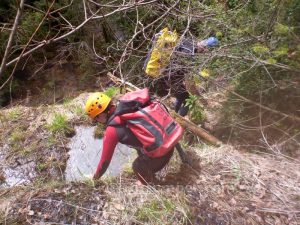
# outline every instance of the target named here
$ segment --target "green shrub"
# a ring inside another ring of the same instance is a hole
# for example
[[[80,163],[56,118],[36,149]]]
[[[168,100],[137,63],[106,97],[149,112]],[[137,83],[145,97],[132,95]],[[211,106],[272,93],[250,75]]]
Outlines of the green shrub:
[[[258,54],[261,55],[259,54],[264,54],[269,52],[269,48],[268,47],[258,43],[256,43],[252,48],[253,52]]]
[[[21,19],[20,28],[20,34],[18,35],[20,43],[22,44],[26,44],[29,40],[29,39],[35,31],[39,24],[42,20],[44,16],[45,15],[39,12],[28,12],[26,13],[25,13],[22,20]],[[47,34],[47,26],[41,26],[39,30],[34,37],[34,40],[38,40],[39,41],[44,40]]]
[[[107,96],[112,97],[119,93],[120,93],[120,89],[117,87],[111,87],[109,88],[104,92]]]
[[[190,95],[188,99],[187,98],[186,103],[185,105],[189,108],[189,112],[191,121],[197,124],[198,124],[203,121],[204,117],[204,110],[203,106],[200,105],[198,101],[198,97],[195,95]]]
[[[275,34],[280,35],[286,35],[288,34],[290,29],[289,27],[279,23],[277,23],[274,28],[274,30]]]

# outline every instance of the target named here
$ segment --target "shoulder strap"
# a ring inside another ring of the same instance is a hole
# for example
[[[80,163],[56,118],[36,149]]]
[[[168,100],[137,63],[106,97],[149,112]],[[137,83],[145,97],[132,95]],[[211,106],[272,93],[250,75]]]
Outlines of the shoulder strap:
[[[107,124],[106,122],[106,127],[111,126],[117,127],[121,127],[122,125],[119,123],[115,121],[114,120],[116,116],[119,116],[115,113],[113,113],[108,119]]]

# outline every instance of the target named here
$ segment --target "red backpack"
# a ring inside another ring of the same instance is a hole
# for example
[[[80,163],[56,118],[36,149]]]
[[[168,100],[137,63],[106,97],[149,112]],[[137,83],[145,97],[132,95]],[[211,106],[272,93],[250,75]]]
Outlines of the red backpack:
[[[119,99],[119,103],[113,115],[109,118],[107,126],[116,126],[113,121],[115,116],[119,116],[126,124],[126,125],[133,133],[142,144],[143,146],[144,153],[150,157],[155,158],[164,156],[167,153],[179,142],[183,134],[183,129],[170,115],[164,105],[158,101],[151,99],[147,88],[144,89],[127,93]]]

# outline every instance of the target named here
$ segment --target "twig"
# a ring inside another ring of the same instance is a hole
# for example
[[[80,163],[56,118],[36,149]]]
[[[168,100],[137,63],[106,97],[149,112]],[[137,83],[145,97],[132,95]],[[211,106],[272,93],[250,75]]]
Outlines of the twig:
[[[0,194],[0,197],[4,196],[6,194],[12,190],[10,189],[7,190]]]
[[[181,0],[177,0],[165,13],[151,23],[149,24],[141,30],[135,33],[127,43],[122,55],[120,58],[118,65],[114,71],[112,72],[115,73],[119,68],[119,72],[122,80],[124,80],[124,77],[121,68],[121,63],[125,61],[124,58],[125,58],[127,54],[127,50],[129,47],[129,46],[133,41],[136,37],[136,36],[156,23],[166,16],[173,8],[175,8],[180,1]]]
[[[113,11],[101,16],[96,16],[97,14],[100,10],[97,11],[92,15],[85,20],[79,25],[70,31],[63,35],[56,38],[53,38],[49,40],[45,40],[35,47],[16,58],[7,63],[6,66],[9,66],[16,62],[21,58],[22,58],[51,43],[53,43],[61,40],[76,32],[80,29],[87,23],[91,20],[96,19],[98,19],[108,17],[118,12],[122,12],[135,6],[137,5],[132,6],[131,4],[131,6],[127,6],[122,8],[119,8]],[[153,1],[139,3],[138,5],[145,5],[150,4],[158,0],[151,0]],[[3,84],[0,88],[1,89],[3,88]],[[60,11],[58,10],[57,10],[53,12]],[[51,15],[53,13],[52,11]]]
[[[61,18],[67,23],[68,23],[71,29],[74,29],[74,26],[64,17],[63,16],[60,12],[58,13]]]
[[[295,210],[293,211],[282,210],[267,208],[258,208],[254,210],[264,212],[266,212],[280,214],[284,214],[289,215],[291,213],[296,214],[300,213],[300,211]]]
[[[29,45],[33,38],[37,32],[48,15],[51,9],[55,2],[55,0],[53,0],[52,4],[51,5],[48,9],[48,10],[43,18],[34,32],[31,36],[25,47],[23,49],[20,55],[17,60],[12,72],[11,71],[11,75],[9,77],[3,84],[0,88],[0,91],[12,77],[15,71],[20,60],[24,55],[24,53]],[[0,75],[1,77],[1,72]],[[7,67],[7,64],[6,65]]]
[[[95,43],[94,39],[95,39],[93,34],[93,44],[92,48],[93,46],[93,51],[97,58],[98,58],[104,61],[107,59],[104,57],[99,56],[95,49]]]
[[[85,20],[87,20],[88,16],[87,18],[87,12],[85,0],[81,0],[83,1],[83,5],[84,9]]]
[[[60,8],[51,12],[50,15],[62,10],[66,8],[67,8],[72,5],[74,0],[70,0],[72,1],[67,5]]]
[[[267,140],[267,139],[264,134],[262,127],[262,116],[261,107],[259,109],[259,115],[260,131],[262,136],[265,142],[269,148],[270,149],[275,153],[274,149],[270,145]],[[260,93],[260,104],[261,106],[262,97],[261,91]]]
[[[293,115],[289,115],[285,113],[278,111],[263,105],[255,102],[246,98],[239,94],[233,91],[228,91],[231,93],[247,102],[253,104],[262,108],[269,111],[274,112],[272,113],[278,114],[284,116],[293,120],[299,121],[300,123],[300,117]]]
[[[300,72],[300,70],[299,69],[290,67],[286,65],[280,63],[276,63],[274,64],[263,60],[257,59],[254,60],[254,59],[248,57],[240,56],[231,55],[225,54],[221,54],[217,53],[217,56],[228,58],[235,59],[239,59],[249,61],[257,61],[262,64],[268,65],[280,68],[293,71],[298,72]]]

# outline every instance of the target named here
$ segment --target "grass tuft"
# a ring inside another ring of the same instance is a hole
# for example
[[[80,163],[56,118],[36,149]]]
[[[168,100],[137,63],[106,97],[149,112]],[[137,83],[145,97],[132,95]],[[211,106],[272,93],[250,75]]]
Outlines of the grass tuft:
[[[75,134],[75,130],[70,126],[68,122],[67,117],[61,114],[56,113],[54,116],[54,118],[51,124],[48,124],[47,128],[54,134],[63,134],[67,136],[71,136],[71,135]]]
[[[137,214],[136,216],[138,220],[145,221],[150,221],[154,222],[155,221],[159,223],[166,221],[165,219],[168,215],[172,214],[175,209],[175,206],[170,199],[161,199],[157,200],[157,199],[150,202],[146,203],[141,207],[138,209]]]
[[[20,110],[17,108],[14,109],[9,111],[9,113],[7,115],[7,119],[11,121],[16,121],[20,119],[22,114]]]

